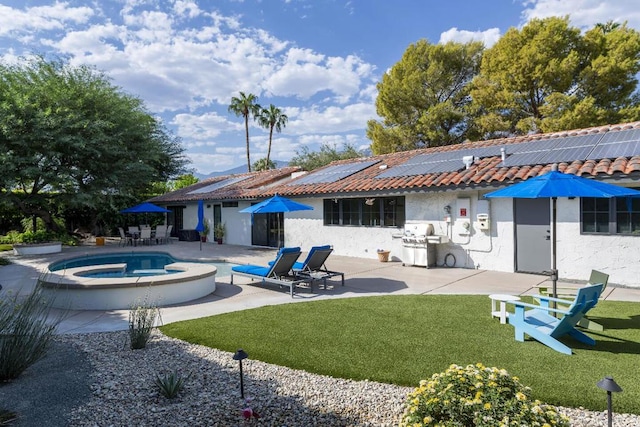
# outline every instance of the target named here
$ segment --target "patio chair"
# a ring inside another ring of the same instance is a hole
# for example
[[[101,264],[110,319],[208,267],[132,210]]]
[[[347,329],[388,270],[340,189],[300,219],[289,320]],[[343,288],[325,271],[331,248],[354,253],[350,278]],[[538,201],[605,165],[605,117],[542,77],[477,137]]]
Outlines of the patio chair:
[[[299,247],[292,247],[290,248],[281,248],[275,260],[270,266],[246,265],[241,265],[232,267],[230,282],[232,285],[234,275],[248,277],[254,280],[259,280],[262,284],[270,283],[289,287],[292,298],[294,295],[296,286],[302,283],[310,283],[310,278],[300,278],[294,273],[292,269],[301,252]]]
[[[608,282],[609,275],[597,270],[592,270],[589,279],[588,284],[603,284],[602,292],[603,294]],[[595,331],[604,331],[604,326],[585,317],[578,322],[578,326]],[[575,297],[577,288],[565,287],[559,287],[557,290],[557,298],[570,299]],[[546,286],[539,286],[539,293],[545,295],[551,295],[551,290]]]
[[[167,227],[164,225],[157,225],[153,234],[155,240],[157,244],[162,244],[166,242],[166,235]]]
[[[324,288],[326,289],[326,281],[332,277],[341,276],[341,285],[344,286],[344,272],[331,271],[327,269],[325,263],[330,254],[332,253],[333,249],[329,244],[324,246],[316,246],[312,247],[306,259],[302,262],[296,262],[293,267],[294,272],[299,276],[308,277],[314,280],[322,280]]]
[[[120,240],[119,245],[125,246],[129,244],[133,245],[133,237],[129,235],[127,235],[122,227],[118,227],[119,232],[120,236]]]
[[[140,230],[139,239],[142,244],[146,244],[151,245],[151,229],[149,228],[144,228]]]
[[[508,323],[514,326],[516,341],[524,342],[525,334],[555,350],[564,354],[571,355],[572,351],[568,346],[557,339],[567,335],[584,344],[595,345],[595,340],[576,328],[577,323],[581,320],[588,311],[596,305],[603,289],[602,283],[583,287],[579,289],[573,301],[543,296],[538,296],[539,304],[530,304],[519,301],[513,301],[515,312],[508,317]],[[563,306],[569,306],[567,310],[550,307],[550,301]],[[561,315],[558,319],[552,314]]]
[[[165,239],[167,244],[171,243],[171,235],[173,227],[173,225],[169,225],[167,228],[166,232],[166,236]]]

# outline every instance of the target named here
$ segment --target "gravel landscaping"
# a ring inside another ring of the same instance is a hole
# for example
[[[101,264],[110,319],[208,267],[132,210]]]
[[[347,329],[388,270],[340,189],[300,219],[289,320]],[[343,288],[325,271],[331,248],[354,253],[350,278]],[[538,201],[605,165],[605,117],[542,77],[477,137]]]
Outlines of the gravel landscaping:
[[[241,399],[238,364],[229,353],[172,339],[156,331],[145,350],[129,350],[126,331],[89,334],[56,336],[54,344],[48,355],[30,368],[16,381],[0,386],[0,407],[17,412],[20,416],[14,426],[227,426],[246,425],[289,426],[396,426],[401,416],[403,400],[410,388],[365,381],[353,381],[320,376],[248,359],[243,362],[245,395],[251,399],[248,403]],[[168,399],[161,395],[154,383],[154,378],[174,371],[188,378],[184,388],[176,399]],[[561,408],[572,420],[572,426],[606,426],[606,413]],[[614,426],[640,426],[640,416],[615,414]],[[244,419],[242,410],[249,406],[260,418]]]

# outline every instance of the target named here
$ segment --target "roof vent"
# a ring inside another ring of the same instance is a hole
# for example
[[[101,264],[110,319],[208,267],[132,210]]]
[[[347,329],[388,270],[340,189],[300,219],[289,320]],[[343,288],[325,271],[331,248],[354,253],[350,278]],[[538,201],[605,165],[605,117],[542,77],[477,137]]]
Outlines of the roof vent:
[[[470,169],[470,168],[474,161],[474,156],[470,155],[472,156],[463,156],[462,160],[465,165],[466,169]]]

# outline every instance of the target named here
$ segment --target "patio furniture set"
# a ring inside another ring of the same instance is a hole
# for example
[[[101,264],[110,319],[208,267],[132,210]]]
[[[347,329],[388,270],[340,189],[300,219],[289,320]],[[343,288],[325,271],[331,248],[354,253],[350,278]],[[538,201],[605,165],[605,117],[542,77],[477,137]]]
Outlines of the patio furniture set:
[[[138,226],[129,226],[126,232],[122,227],[118,227],[121,240],[120,240],[119,244],[123,246],[131,245],[136,246],[139,244],[143,245],[160,244],[166,244],[171,242],[170,238],[173,227],[173,225],[166,226],[164,225],[157,225],[154,230],[148,225],[142,225]]]

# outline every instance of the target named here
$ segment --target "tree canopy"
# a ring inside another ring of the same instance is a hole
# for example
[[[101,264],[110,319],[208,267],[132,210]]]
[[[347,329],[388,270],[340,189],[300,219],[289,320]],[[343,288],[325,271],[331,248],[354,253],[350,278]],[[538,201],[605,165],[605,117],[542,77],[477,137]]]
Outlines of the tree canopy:
[[[507,134],[525,134],[531,132],[546,132],[614,123],[638,119],[638,99],[632,95],[637,87],[637,74],[640,70],[640,34],[624,25],[606,24],[597,25],[583,35],[578,28],[571,27],[567,18],[552,17],[544,19],[534,19],[521,29],[512,28],[490,49],[486,50],[483,56],[479,74],[472,83],[473,115],[481,138]]]
[[[41,217],[48,227],[56,228],[52,216],[64,209],[95,209],[109,207],[117,209],[121,200],[136,201],[138,195],[144,193],[152,182],[166,181],[182,173],[188,161],[179,140],[168,132],[160,121],[146,111],[141,100],[125,93],[111,84],[103,74],[87,66],[73,67],[60,60],[48,61],[40,56],[11,65],[0,64],[0,167],[3,172],[0,179],[0,191],[5,202],[16,205],[27,216]]]
[[[457,143],[466,140],[469,129],[466,108],[470,102],[468,84],[478,72],[483,46],[480,42],[461,44],[452,42],[444,44],[431,44],[424,39],[408,47],[400,61],[394,65],[377,86],[379,93],[376,102],[377,114],[383,118],[383,123],[373,120],[368,122],[367,137],[372,140],[371,150],[376,154],[380,154],[417,148]]]
[[[281,132],[283,127],[285,127],[288,121],[288,116],[273,104],[270,104],[269,108],[261,108],[257,118],[258,123],[264,128],[269,129],[269,139],[267,155],[265,162],[261,163],[261,167],[271,168],[271,162],[270,158],[273,134],[274,130],[279,133]]]
[[[377,112],[383,121],[368,121],[367,133],[373,153],[378,154],[431,146],[453,144],[469,140],[589,127],[640,119],[640,96],[637,91],[640,68],[640,33],[624,24],[607,23],[598,24],[584,33],[569,24],[568,18],[551,17],[543,19],[533,19],[521,28],[511,28],[488,50],[478,43],[451,43],[434,45],[422,40],[408,47],[401,60],[386,73],[378,85]]]
[[[363,157],[364,153],[360,152],[353,146],[349,144],[344,144],[342,150],[338,150],[337,146],[329,144],[322,144],[318,152],[312,152],[307,146],[303,146],[301,150],[297,150],[296,154],[289,163],[290,166],[298,166],[306,171],[310,171],[326,165],[336,160],[349,159]]]
[[[249,135],[249,117],[256,119],[260,114],[262,107],[257,103],[258,99],[256,95],[250,93],[246,94],[243,92],[239,92],[240,97],[232,97],[231,102],[227,110],[237,116],[243,116],[245,124],[246,146],[247,166],[248,172],[251,172],[250,152]]]

